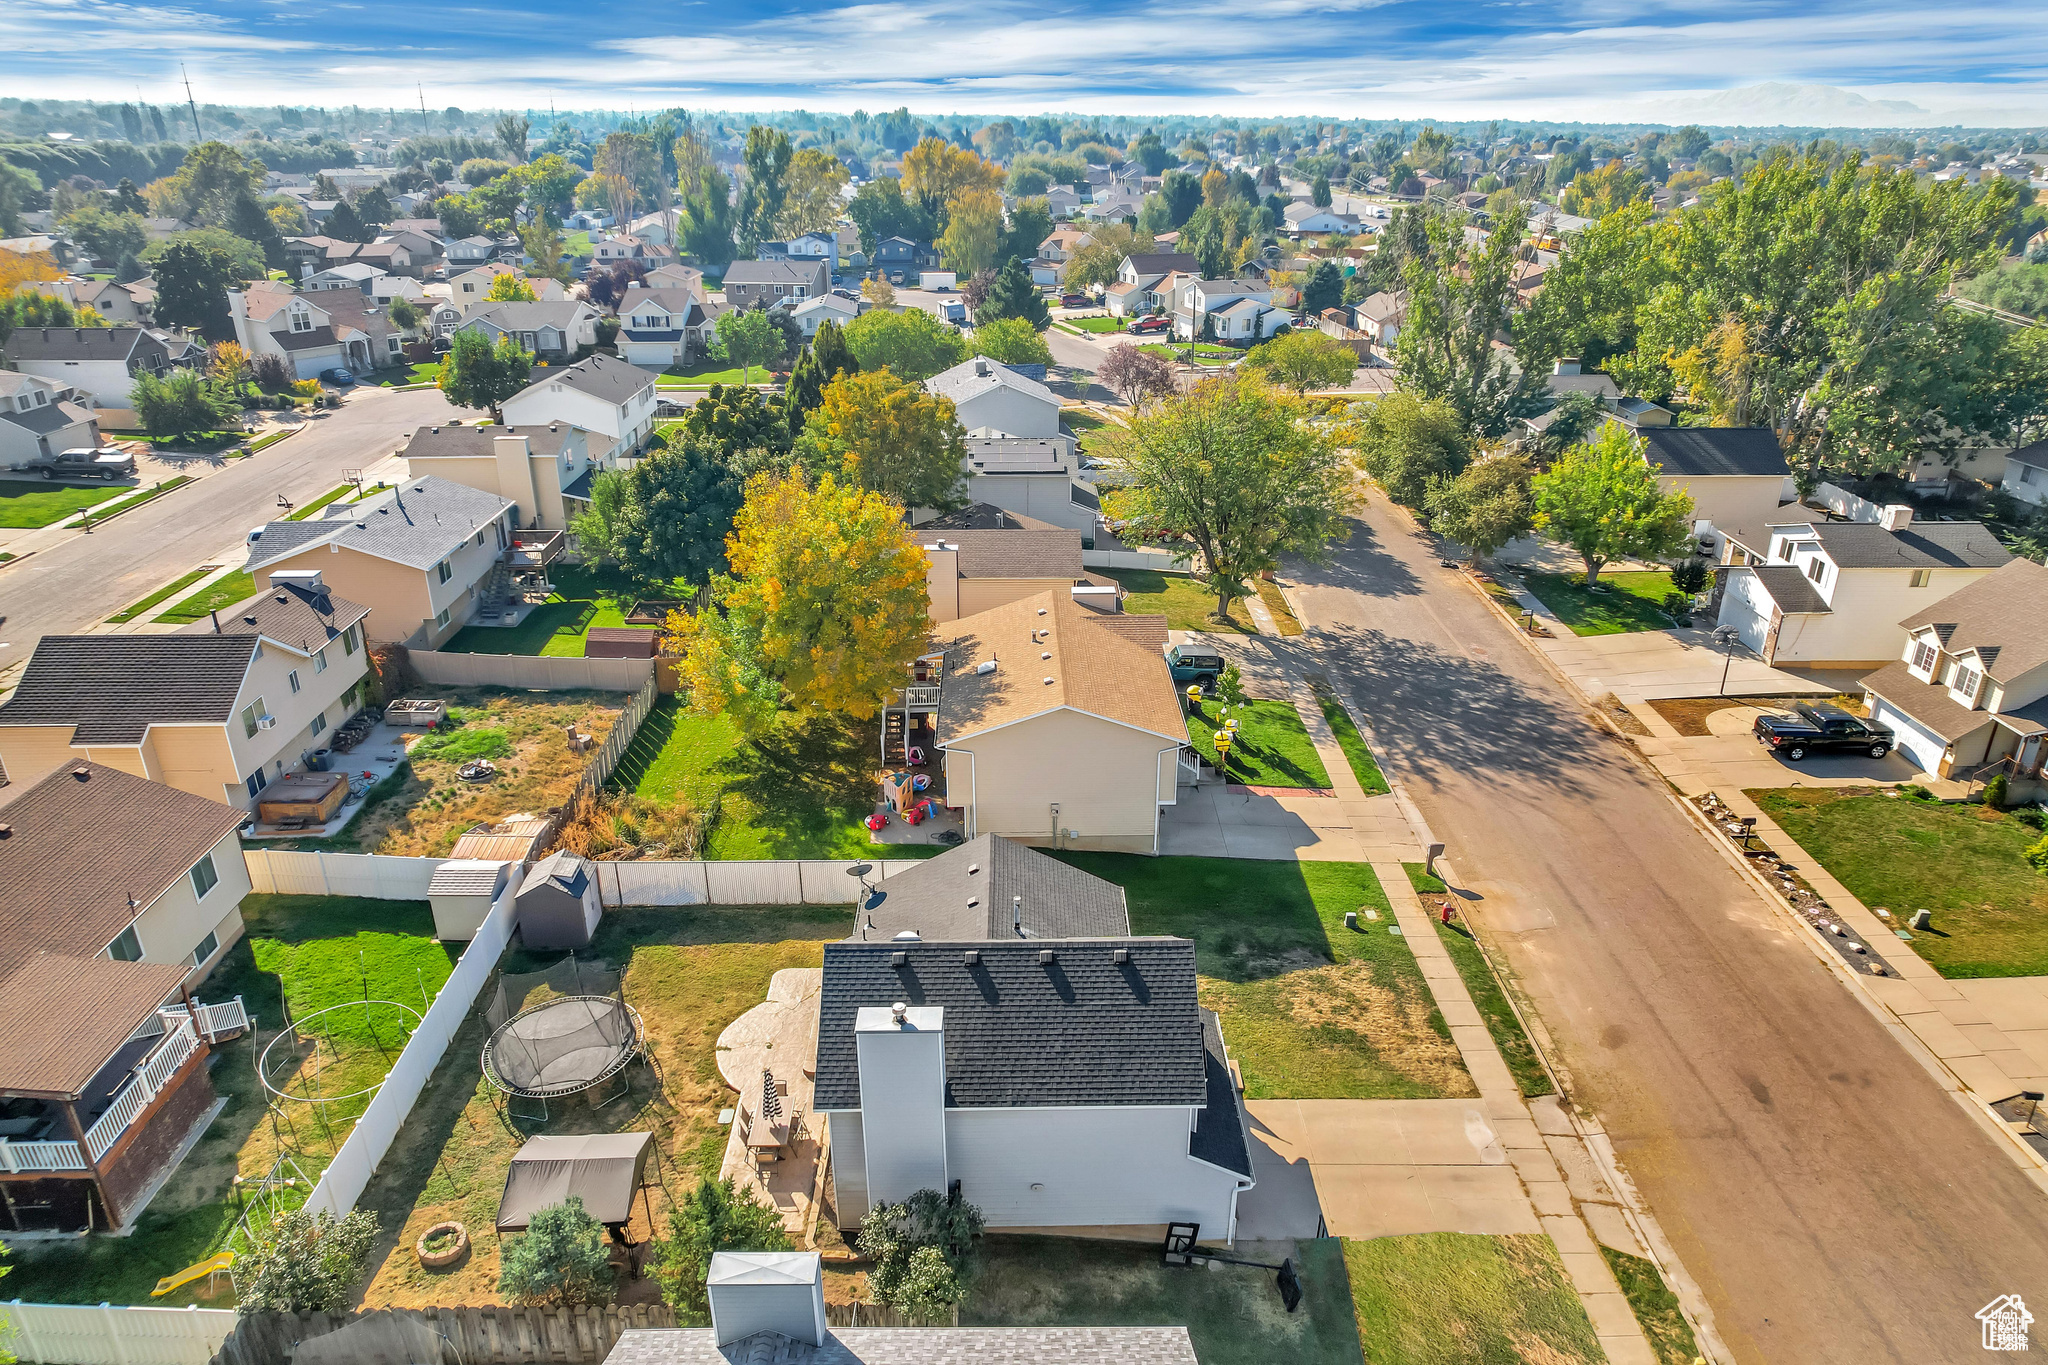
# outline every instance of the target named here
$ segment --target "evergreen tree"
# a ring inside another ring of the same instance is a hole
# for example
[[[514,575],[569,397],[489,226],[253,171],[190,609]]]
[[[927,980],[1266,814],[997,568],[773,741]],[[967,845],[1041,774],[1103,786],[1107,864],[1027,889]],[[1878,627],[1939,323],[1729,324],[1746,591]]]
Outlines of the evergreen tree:
[[[1342,302],[1344,282],[1341,270],[1334,261],[1325,259],[1318,264],[1304,285],[1302,293],[1302,307],[1313,316]]]
[[[158,295],[155,315],[162,325],[197,330],[210,341],[231,340],[235,334],[227,306],[226,289],[239,286],[232,262],[225,252],[183,241],[170,242],[154,263]]]
[[[843,329],[836,323],[828,320],[821,325],[811,345],[827,383],[842,373],[855,374],[860,371],[860,364],[846,343]]]
[[[1037,331],[1045,331],[1051,324],[1050,311],[1039,291],[1021,264],[1013,259],[999,271],[986,299],[973,316],[977,327],[1007,318],[1022,318]]]
[[[321,234],[340,241],[355,242],[366,242],[373,240],[374,234],[361,220],[354,208],[346,199],[336,201],[333,209],[324,224],[320,225]]]
[[[228,227],[231,232],[257,245],[262,251],[266,264],[274,269],[283,267],[289,262],[282,235],[274,222],[252,193],[243,192],[237,195],[231,209]]]

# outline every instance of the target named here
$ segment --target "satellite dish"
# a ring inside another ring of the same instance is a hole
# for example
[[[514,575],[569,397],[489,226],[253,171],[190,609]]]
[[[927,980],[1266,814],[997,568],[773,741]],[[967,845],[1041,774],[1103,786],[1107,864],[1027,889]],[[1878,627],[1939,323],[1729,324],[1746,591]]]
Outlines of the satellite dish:
[[[855,878],[863,878],[874,870],[871,864],[863,862],[852,865],[846,869],[846,874]]]

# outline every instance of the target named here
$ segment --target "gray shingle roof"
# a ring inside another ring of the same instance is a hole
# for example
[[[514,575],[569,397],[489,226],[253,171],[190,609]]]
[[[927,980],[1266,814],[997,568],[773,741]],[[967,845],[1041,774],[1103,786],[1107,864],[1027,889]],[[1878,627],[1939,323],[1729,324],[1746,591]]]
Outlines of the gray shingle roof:
[[[0,708],[0,725],[76,725],[75,744],[136,744],[152,724],[218,724],[227,722],[259,639],[255,632],[217,635],[216,634],[41,636],[13,698]]]
[[[1945,685],[1924,682],[1914,676],[1905,662],[1897,661],[1862,678],[1859,685],[1868,692],[1884,698],[1942,740],[1952,743],[1996,720],[1991,712],[1972,709],[1956,702]]]
[[[1245,1117],[1229,1067],[1218,1014],[1204,1008],[1202,1015],[1207,1103],[1198,1116],[1190,1144],[1190,1156],[1249,1178],[1253,1173]]]
[[[758,1333],[720,1349],[711,1329],[630,1329],[619,1338],[604,1365],[1200,1365],[1185,1326],[1143,1327],[917,1328],[841,1328],[828,1331],[825,1345],[816,1347],[768,1332]]]
[[[872,924],[865,941],[884,941],[907,929],[928,940],[1014,940],[1013,920],[1020,907],[1025,938],[1116,937],[1131,933],[1124,889],[1026,846],[998,836],[983,835],[963,845],[882,880],[864,915]]]
[[[1788,614],[1801,613],[1829,614],[1832,609],[1815,587],[1797,567],[1786,565],[1762,565],[1752,569],[1779,607]]]
[[[479,321],[487,321],[503,330],[518,331],[550,327],[563,331],[569,330],[588,306],[577,300],[555,300],[551,301],[508,301],[486,302],[473,305],[465,314],[463,326]]]
[[[429,456],[456,456],[489,457],[495,455],[494,440],[502,436],[522,436],[527,439],[530,454],[552,456],[559,454],[570,434],[581,429],[565,422],[555,422],[545,425],[514,425],[470,426],[450,424],[418,427],[400,454],[406,458]]]
[[[1000,388],[1008,388],[1031,396],[1057,407],[1060,400],[1050,388],[1000,363],[980,357],[974,357],[924,381],[927,391],[950,399],[956,405]]]
[[[1176,938],[1103,938],[1032,941],[836,943],[825,945],[814,1105],[821,1110],[851,1110],[861,1103],[854,1025],[859,1008],[897,1003],[942,1007],[948,1107],[1029,1107],[1071,1105],[1203,1105],[1208,1097],[1202,1026],[1196,996],[1194,943]],[[1111,955],[1127,948],[1129,962],[1116,965]],[[1056,955],[1051,964],[1040,964],[1044,951]],[[978,963],[964,961],[969,949],[978,953]]]
[[[2011,452],[2007,462],[2029,465],[2039,468],[2048,468],[2048,439],[2032,443]]]
[[[43,435],[94,420],[95,415],[93,411],[72,403],[60,400],[31,410],[25,413],[11,412],[0,412],[0,418],[37,435]]]
[[[1644,426],[1630,429],[1646,442],[1645,458],[1667,476],[1782,476],[1790,471],[1774,432],[1767,428],[1709,428]]]
[[[639,393],[655,386],[655,376],[634,366],[610,356],[597,354],[564,369],[548,371],[538,376],[528,390],[543,384],[558,384],[618,404],[623,404]]]
[[[514,504],[500,496],[429,475],[408,480],[393,492],[356,503],[350,515],[317,521],[269,523],[251,551],[250,570],[258,569],[308,544],[328,542],[378,558],[427,570]],[[313,527],[315,532],[299,539],[290,531],[275,541],[272,532],[291,527]]]
[[[814,284],[823,265],[822,261],[799,262],[784,258],[774,260],[735,261],[728,266],[722,278],[725,285],[786,284]]]
[[[251,632],[309,654],[326,646],[370,613],[368,608],[325,591],[311,592],[290,584],[272,588],[221,618],[223,629]],[[210,621],[193,623],[183,634],[211,633],[213,628]]]
[[[1130,254],[1126,259],[1133,272],[1138,275],[1161,275],[1171,272],[1197,272],[1200,268],[1198,258],[1191,254],[1183,253]]]
[[[1813,528],[1825,552],[1841,568],[1997,568],[2013,558],[1989,529],[1979,522],[1915,522],[1900,532],[1892,532],[1875,523],[1845,522],[1814,523]]]

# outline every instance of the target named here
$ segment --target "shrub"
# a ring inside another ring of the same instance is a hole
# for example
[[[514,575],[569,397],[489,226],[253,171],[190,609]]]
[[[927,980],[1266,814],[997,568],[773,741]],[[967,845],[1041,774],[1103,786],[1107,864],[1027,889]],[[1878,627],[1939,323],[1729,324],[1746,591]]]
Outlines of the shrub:
[[[1693,600],[1691,594],[1684,592],[1673,592],[1665,595],[1662,604],[1663,610],[1676,619],[1682,622],[1689,620],[1693,609]]]
[[[720,1251],[780,1251],[791,1247],[777,1211],[755,1198],[751,1191],[740,1192],[730,1179],[705,1181],[685,1196],[680,1206],[670,1209],[668,1238],[657,1245],[655,1273],[666,1301],[682,1315],[699,1322],[709,1314],[704,1283],[713,1253]]]
[[[976,1271],[974,1240],[983,1233],[983,1219],[977,1207],[962,1200],[949,1200],[934,1189],[918,1190],[901,1204],[875,1206],[862,1221],[857,1240],[858,1249],[876,1262],[869,1274],[869,1289],[877,1302],[892,1306],[920,1320],[930,1320],[962,1298]]]
[[[580,1196],[570,1196],[565,1203],[534,1213],[527,1230],[503,1251],[499,1291],[514,1303],[567,1306],[609,1303],[612,1296],[612,1275],[603,1227],[586,1211]]]
[[[2005,773],[2001,772],[1992,776],[1985,784],[1982,794],[1982,801],[1986,807],[2001,811],[2007,803],[2009,790],[2009,779]]]
[[[1710,575],[1709,568],[1705,560],[1695,556],[1690,556],[1671,567],[1671,576],[1674,588],[1688,595],[1696,594],[1704,590]]]
[[[304,1208],[281,1215],[251,1253],[238,1264],[239,1300],[243,1311],[308,1312],[342,1312],[348,1310],[356,1283],[364,1276],[379,1228],[374,1214],[357,1208],[340,1221],[323,1212],[316,1217]]]
[[[2023,855],[2029,864],[2044,875],[2048,875],[2048,835],[2027,848]]]

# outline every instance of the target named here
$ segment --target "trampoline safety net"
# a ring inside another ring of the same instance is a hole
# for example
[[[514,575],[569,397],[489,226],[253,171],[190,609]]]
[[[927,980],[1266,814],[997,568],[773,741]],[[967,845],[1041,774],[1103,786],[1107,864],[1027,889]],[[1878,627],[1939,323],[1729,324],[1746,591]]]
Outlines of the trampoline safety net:
[[[570,1095],[593,1088],[617,1075],[638,1055],[642,1040],[637,1014],[617,995],[619,973],[567,961],[546,973],[503,977],[487,1015],[493,1030],[483,1052],[482,1069],[495,1086],[514,1095],[543,1099]],[[592,988],[609,988],[612,993],[593,993]]]

